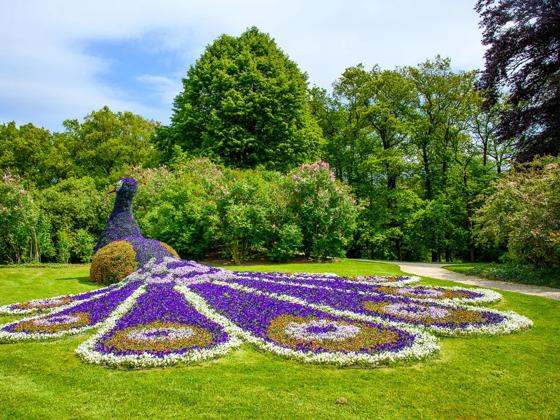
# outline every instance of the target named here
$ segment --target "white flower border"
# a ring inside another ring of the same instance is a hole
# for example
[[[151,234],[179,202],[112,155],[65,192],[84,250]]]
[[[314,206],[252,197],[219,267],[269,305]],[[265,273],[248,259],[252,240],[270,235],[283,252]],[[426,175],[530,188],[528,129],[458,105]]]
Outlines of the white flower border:
[[[499,302],[502,298],[502,295],[494,290],[481,288],[469,288],[457,286],[444,286],[422,285],[417,285],[413,286],[406,286],[412,288],[431,288],[443,289],[451,291],[464,291],[477,293],[483,296],[476,298],[448,298],[440,299],[422,298],[424,299],[410,297],[396,294],[390,296],[401,297],[405,297],[408,299],[421,302],[440,303],[448,305],[455,303],[469,305],[480,305]],[[386,287],[392,287],[397,288],[402,286],[395,286],[392,284],[387,284]]]
[[[467,291],[472,291],[483,295],[479,298],[470,299],[468,298],[447,298],[443,299],[421,298],[415,298],[396,294],[394,295],[388,295],[380,292],[352,291],[365,296],[378,296],[380,295],[399,298],[405,298],[420,303],[429,303],[449,305],[457,304],[474,305],[479,305],[498,302],[502,299],[502,294],[489,289],[470,288],[470,289],[454,286],[453,287],[441,286],[418,285],[416,286],[405,286],[411,288],[428,288],[432,287],[450,290]],[[286,282],[282,280],[276,280],[264,279],[257,277],[247,277],[239,280],[247,279],[267,283],[273,283],[291,286],[299,286],[309,288],[320,288],[328,290],[345,292],[345,290],[338,287],[334,287],[311,284],[304,280],[300,283]],[[382,286],[398,288],[403,286],[390,284]],[[357,282],[347,282],[355,284]],[[233,282],[237,279],[232,278]]]
[[[389,276],[367,275],[351,277],[344,277],[334,273],[295,273],[293,274],[287,273],[289,277],[296,278],[306,277],[321,276],[320,280],[332,281],[339,280],[350,283],[359,284],[382,285],[401,286],[421,281],[421,278],[417,276],[397,276],[399,275]],[[395,278],[400,277],[404,279],[392,282],[388,282],[384,279],[391,277]],[[362,280],[355,280],[357,279],[364,279]]]
[[[363,363],[376,365],[383,362],[393,362],[399,360],[422,359],[438,351],[439,347],[436,338],[426,333],[408,326],[405,330],[415,335],[414,344],[397,352],[382,351],[376,354],[366,354],[354,352],[345,353],[341,352],[325,352],[319,353],[307,352],[286,348],[272,343],[254,335],[248,331],[241,328],[228,319],[209,307],[205,300],[186,286],[177,286],[176,289],[180,291],[185,297],[199,312],[220,325],[230,334],[238,336],[262,349],[282,356],[294,358],[305,362],[316,363],[327,363],[339,365],[346,365]],[[229,284],[219,281],[213,283],[229,286]],[[256,293],[263,295],[265,293]]]
[[[259,295],[263,295],[300,304],[327,312],[335,315],[348,317],[354,319],[390,325],[409,330],[413,327],[445,336],[457,336],[475,334],[482,334],[493,335],[506,334],[531,327],[534,323],[529,319],[512,311],[500,311],[493,309],[483,308],[455,303],[446,305],[455,308],[480,311],[482,310],[498,314],[506,319],[502,322],[497,324],[483,325],[470,325],[466,327],[458,328],[452,328],[437,326],[427,326],[419,324],[413,324],[404,322],[390,321],[378,316],[362,314],[346,310],[340,310],[324,305],[310,303],[302,299],[287,295],[270,292],[264,292],[248,287],[229,282],[217,281],[213,281],[213,283],[233,288],[239,290]],[[318,287],[316,286],[306,285],[309,287]]]
[[[134,293],[119,305],[109,318],[107,318],[100,329],[92,336],[77,347],[76,353],[79,357],[88,362],[96,364],[114,367],[146,368],[149,367],[164,367],[174,365],[181,362],[196,362],[209,359],[226,353],[232,348],[239,346],[241,342],[236,336],[230,335],[226,342],[209,349],[204,349],[194,350],[181,354],[170,354],[162,356],[157,356],[147,352],[141,354],[131,355],[119,355],[99,352],[95,350],[96,344],[103,336],[114,328],[121,317],[131,309],[136,301],[142,294],[146,293],[146,286],[144,285],[137,289]]]
[[[301,279],[304,282],[315,276],[321,276],[318,280],[333,281],[338,280],[354,284],[366,284],[378,286],[385,286],[383,285],[398,287],[421,281],[421,278],[417,276],[378,276],[374,275],[370,276],[357,276],[353,279],[360,278],[369,279],[374,278],[380,280],[364,280],[360,281],[356,280],[352,280],[352,277],[342,277],[333,273],[295,273],[273,272],[232,271],[231,273],[235,275],[240,273],[247,274],[267,274],[272,275],[274,274],[289,278]],[[382,281],[388,277],[403,277],[403,280],[392,282]]]

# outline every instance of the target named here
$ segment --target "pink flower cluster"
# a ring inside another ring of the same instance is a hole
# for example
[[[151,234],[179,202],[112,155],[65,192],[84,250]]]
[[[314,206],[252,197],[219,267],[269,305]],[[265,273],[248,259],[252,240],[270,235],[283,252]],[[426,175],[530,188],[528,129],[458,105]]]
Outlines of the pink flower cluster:
[[[322,160],[312,163],[304,164],[299,167],[299,172],[311,172],[318,173],[322,171],[322,170],[326,170],[329,174],[331,181],[334,182],[336,178],[334,173],[332,171],[328,162]],[[294,180],[297,181],[301,180],[301,176],[297,175],[292,176]]]

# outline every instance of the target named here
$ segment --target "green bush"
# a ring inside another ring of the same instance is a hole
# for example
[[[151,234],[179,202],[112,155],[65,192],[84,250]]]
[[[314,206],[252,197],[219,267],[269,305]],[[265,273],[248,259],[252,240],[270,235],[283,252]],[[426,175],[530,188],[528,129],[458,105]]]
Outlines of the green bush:
[[[206,159],[195,159],[177,165],[172,172],[163,168],[148,170],[137,169],[131,174],[140,180],[141,187],[135,200],[134,209],[136,217],[144,235],[166,242],[179,252],[185,258],[200,259],[210,252],[215,245],[218,228],[220,224],[217,206],[217,202],[223,188],[223,175],[220,168]]]
[[[70,255],[72,244],[70,236],[67,231],[63,230],[58,230],[56,234],[56,241],[57,261],[60,263],[66,264],[69,262],[71,254]]]
[[[90,262],[96,240],[106,223],[111,207],[112,198],[103,191],[98,191],[94,180],[88,177],[78,178],[69,178],[43,190],[35,192],[42,212],[48,215],[54,234],[52,238],[56,249],[57,261],[66,263],[70,261],[79,262]]]
[[[290,223],[278,228],[275,233],[275,239],[267,255],[274,261],[278,262],[282,262],[295,255],[302,246],[303,239],[303,235],[299,226]]]
[[[18,177],[5,173],[0,181],[0,262],[18,263],[25,262],[39,262],[42,257],[50,257],[54,255],[54,250],[50,235],[51,225],[48,217],[37,204],[32,195],[24,186]]]
[[[266,178],[267,173],[250,170],[229,170],[226,182],[227,189],[218,203],[222,228],[220,232],[220,237],[223,247],[224,256],[231,258],[236,262],[240,262],[254,256],[265,253],[267,244],[270,240],[272,227],[272,213],[275,206],[275,202],[278,198],[271,195],[271,185],[274,181]]]
[[[185,258],[201,259],[206,256],[220,254],[237,262],[264,255],[278,261],[286,259],[308,248],[307,255],[320,258],[343,255],[352,235],[357,210],[347,189],[332,179],[332,174],[319,163],[319,172],[313,172],[314,165],[305,165],[288,175],[262,170],[227,169],[201,158],[189,159],[182,155],[175,160],[171,169],[134,169],[131,174],[140,180],[142,185],[135,202],[135,214],[144,234],[170,244]]]
[[[92,257],[94,247],[97,239],[93,237],[87,230],[83,229],[78,229],[74,234],[72,251],[79,261],[85,263],[90,262]]]

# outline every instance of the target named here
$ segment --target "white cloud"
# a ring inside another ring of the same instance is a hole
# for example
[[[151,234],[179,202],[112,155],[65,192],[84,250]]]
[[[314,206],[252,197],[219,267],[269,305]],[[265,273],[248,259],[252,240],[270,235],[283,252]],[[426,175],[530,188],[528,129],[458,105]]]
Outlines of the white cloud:
[[[455,67],[469,69],[481,67],[483,50],[472,0],[427,0],[422,2],[411,0],[316,1],[278,0],[266,1],[247,0],[153,1],[45,1],[38,0],[25,2],[3,1],[0,5],[0,54],[2,61],[0,68],[0,119],[4,121],[14,119],[21,123],[29,121],[57,129],[64,118],[78,118],[106,104],[117,110],[131,110],[145,116],[165,121],[170,114],[172,99],[180,89],[180,80],[187,68],[212,40],[223,33],[239,34],[247,27],[255,25],[273,36],[283,50],[307,72],[312,83],[327,87],[349,66],[362,62],[369,67],[377,63],[384,67],[414,64],[439,54],[451,57]],[[107,86],[101,76],[111,71],[111,64],[102,58],[89,55],[83,46],[92,41],[118,41],[148,38],[146,48],[159,50],[179,56],[184,64],[172,79],[167,75],[148,74],[140,69],[137,78],[161,99],[161,106],[148,106],[142,101],[130,100],[126,91]],[[148,34],[158,34],[150,39]]]
[[[181,89],[181,85],[176,79],[172,79],[167,77],[156,75],[145,74],[138,77],[137,76],[137,80],[147,85],[160,99],[161,103],[172,103],[174,98]]]

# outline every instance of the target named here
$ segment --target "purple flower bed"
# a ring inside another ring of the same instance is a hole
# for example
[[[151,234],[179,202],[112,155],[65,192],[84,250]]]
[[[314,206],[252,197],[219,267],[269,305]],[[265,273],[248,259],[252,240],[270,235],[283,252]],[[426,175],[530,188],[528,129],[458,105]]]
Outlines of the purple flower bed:
[[[147,286],[147,292],[139,297],[133,308],[117,321],[116,325],[99,339],[94,347],[95,352],[119,355],[139,354],[149,352],[159,356],[163,356],[172,353],[182,354],[193,349],[209,348],[228,341],[228,335],[221,326],[197,312],[172,285],[164,284],[152,284]],[[115,340],[116,335],[123,332],[119,340]],[[201,335],[201,330],[206,333]]]
[[[353,325],[373,327],[381,334],[390,334],[392,338],[383,344],[369,345],[365,341],[362,347],[352,350],[367,353],[373,353],[383,351],[389,351],[396,352],[412,344],[415,338],[413,334],[400,329],[379,324],[358,322],[346,318],[334,316],[318,310],[294,303],[232,289],[231,287],[209,283],[205,284],[190,285],[190,289],[200,296],[215,310],[241,329],[246,330],[252,335],[276,345],[282,345],[287,343],[279,343],[270,335],[270,325],[276,320],[284,316],[289,316],[294,319],[313,320],[344,321],[344,325]],[[313,324],[307,331],[311,338],[307,340],[294,340],[292,349],[300,351],[327,352],[331,351],[328,347],[312,337],[323,332],[313,332]],[[337,351],[347,352],[341,348]]]
[[[377,316],[390,321],[411,323],[410,324],[440,328],[464,328],[470,325],[476,326],[497,324],[503,322],[505,318],[497,313],[472,309],[459,309],[449,306],[430,304],[431,307],[437,307],[446,310],[448,315],[444,317],[414,316],[409,313],[385,310],[385,306],[397,303],[407,305],[411,313],[423,313],[424,304],[419,304],[407,298],[396,297],[378,294],[378,295],[365,296],[357,293],[353,290],[334,290],[321,287],[312,288],[294,284],[290,285],[247,279],[232,279],[231,282],[262,291],[288,295],[313,304],[325,305],[338,310],[349,311],[360,314]],[[465,312],[473,314],[469,319],[476,320],[468,322],[463,315]],[[308,285],[307,281],[301,284]]]
[[[127,284],[123,287],[112,291],[99,297],[62,309],[50,314],[14,322],[4,326],[0,330],[8,333],[27,334],[31,335],[40,334],[46,336],[70,331],[76,329],[82,329],[94,326],[109,317],[119,304],[133,293],[141,284],[141,282],[135,281]],[[66,322],[70,319],[76,320],[74,322]]]
[[[322,286],[336,289],[378,294],[413,297],[417,299],[452,299],[454,294],[463,299],[477,299],[482,297],[482,294],[466,289],[456,290],[450,291],[444,288],[420,286],[413,287],[389,287],[381,285],[370,284],[363,282],[357,282],[349,278],[330,276],[314,276],[296,277],[279,273],[244,273],[236,272],[236,277],[256,279],[272,281],[276,282],[280,281],[297,285],[306,284],[318,286]],[[403,291],[409,291],[406,295]],[[405,276],[398,279],[405,279]]]
[[[40,311],[47,311],[71,304],[72,303],[85,300],[98,295],[106,293],[121,286],[121,284],[114,284],[107,287],[91,291],[78,294],[59,296],[51,298],[33,300],[28,302],[6,305],[0,309],[0,313],[14,314],[23,313],[28,313]]]
[[[145,238],[141,236],[130,236],[123,239],[130,243],[136,252],[136,259],[139,268],[148,263],[151,259],[155,259],[156,262],[160,262],[167,257],[172,257],[171,253],[161,245],[160,241]]]

